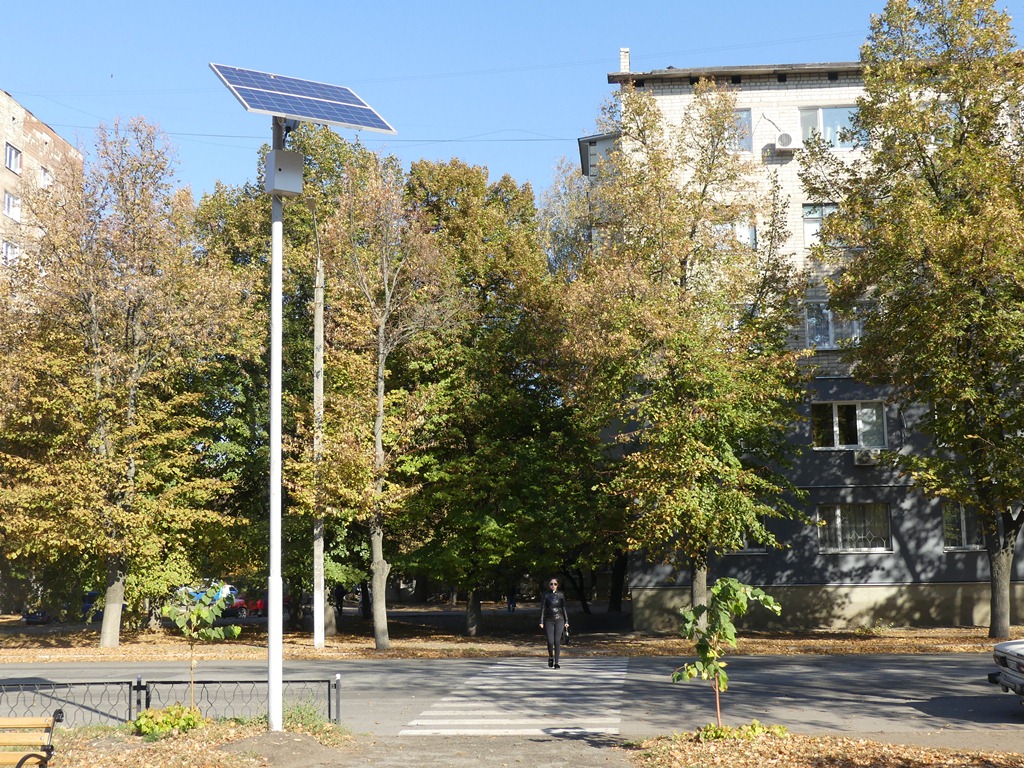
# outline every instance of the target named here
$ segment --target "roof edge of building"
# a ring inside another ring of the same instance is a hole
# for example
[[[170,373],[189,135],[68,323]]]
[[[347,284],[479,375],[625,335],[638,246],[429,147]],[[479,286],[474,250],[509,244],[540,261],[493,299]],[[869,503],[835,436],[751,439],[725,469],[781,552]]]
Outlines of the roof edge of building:
[[[861,74],[864,69],[863,62],[850,62],[723,66],[687,68],[677,68],[673,67],[642,72],[616,72],[608,74],[608,82],[621,84],[640,80],[711,79],[728,78],[748,76],[764,76],[810,74],[844,73]]]

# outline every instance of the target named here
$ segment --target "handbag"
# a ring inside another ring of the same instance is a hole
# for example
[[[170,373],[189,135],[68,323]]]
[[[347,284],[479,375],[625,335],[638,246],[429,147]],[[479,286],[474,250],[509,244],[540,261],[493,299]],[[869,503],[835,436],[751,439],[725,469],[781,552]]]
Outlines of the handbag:
[[[569,627],[565,626],[562,631],[560,643],[562,645],[570,645],[570,634]]]

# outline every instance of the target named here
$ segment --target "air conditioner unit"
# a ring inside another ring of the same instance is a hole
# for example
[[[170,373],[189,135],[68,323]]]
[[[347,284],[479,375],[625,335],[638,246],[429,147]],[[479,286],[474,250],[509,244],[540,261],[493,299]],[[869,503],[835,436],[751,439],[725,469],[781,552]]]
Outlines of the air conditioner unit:
[[[799,134],[788,131],[779,131],[776,136],[775,141],[775,149],[776,153],[792,153],[803,148],[802,139]]]
[[[874,466],[878,464],[880,451],[872,449],[859,449],[854,452],[854,464],[857,466]]]

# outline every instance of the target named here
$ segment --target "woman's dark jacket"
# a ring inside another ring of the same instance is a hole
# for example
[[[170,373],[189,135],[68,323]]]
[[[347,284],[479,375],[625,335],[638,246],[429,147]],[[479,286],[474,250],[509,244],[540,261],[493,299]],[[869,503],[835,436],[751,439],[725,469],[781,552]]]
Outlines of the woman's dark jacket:
[[[541,623],[545,623],[549,620],[556,621],[565,621],[567,618],[567,612],[564,594],[560,591],[548,591],[543,595],[541,603]]]

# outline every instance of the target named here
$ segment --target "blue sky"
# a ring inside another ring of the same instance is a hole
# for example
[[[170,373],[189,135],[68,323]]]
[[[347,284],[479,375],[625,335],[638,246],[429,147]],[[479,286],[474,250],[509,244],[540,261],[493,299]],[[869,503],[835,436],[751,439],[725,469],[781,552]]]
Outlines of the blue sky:
[[[452,157],[489,168],[492,179],[507,173],[521,183],[530,181],[538,193],[549,185],[560,156],[576,157],[576,138],[591,133],[601,104],[612,91],[606,75],[618,69],[619,47],[631,48],[632,69],[856,60],[872,14],[881,11],[885,0],[758,0],[631,2],[596,0],[579,4],[561,0],[390,2],[219,0],[170,2],[47,0],[34,3],[9,3],[3,12],[4,39],[0,87],[67,139],[88,149],[96,124],[141,115],[162,127],[177,148],[179,182],[191,185],[197,198],[218,180],[234,186],[255,178],[257,149],[270,138],[270,117],[247,113],[208,68],[211,62],[348,86],[379,111],[399,132],[394,136],[365,132],[359,137],[369,147],[399,156],[406,165],[417,159],[447,160]],[[1003,8],[1024,22],[1024,0],[1001,2]]]

